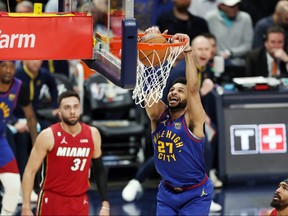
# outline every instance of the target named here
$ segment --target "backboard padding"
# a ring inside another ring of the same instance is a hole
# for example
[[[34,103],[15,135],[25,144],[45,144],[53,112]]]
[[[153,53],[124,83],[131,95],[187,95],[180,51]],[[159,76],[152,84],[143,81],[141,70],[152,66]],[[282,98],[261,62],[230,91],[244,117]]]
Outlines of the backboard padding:
[[[115,26],[120,26],[121,21],[121,31],[117,30],[117,35],[115,35],[115,28],[114,31],[114,35],[110,36],[108,31],[107,41],[101,41],[96,35],[96,44],[93,51],[94,56],[94,60],[87,63],[89,67],[95,70],[103,75],[117,86],[127,89],[134,89],[136,81],[137,63],[137,46],[138,28],[136,20],[134,17],[133,9],[134,1],[128,0],[123,0],[122,6],[124,6],[123,10],[118,8],[115,10],[108,5],[108,22],[107,29],[112,29],[112,17],[115,16],[118,18],[113,20],[113,25],[115,25],[115,22],[120,22]],[[115,54],[115,48],[112,49],[113,44],[112,42],[114,38],[119,38],[118,43],[119,47]],[[118,34],[120,31],[120,35]]]

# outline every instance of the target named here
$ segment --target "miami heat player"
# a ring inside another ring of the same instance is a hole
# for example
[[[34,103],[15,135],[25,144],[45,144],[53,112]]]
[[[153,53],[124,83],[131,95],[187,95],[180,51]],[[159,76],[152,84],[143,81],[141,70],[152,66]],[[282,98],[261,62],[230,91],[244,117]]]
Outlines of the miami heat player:
[[[109,205],[107,191],[107,182],[106,175],[101,156],[101,137],[98,130],[79,121],[81,112],[80,99],[78,94],[72,91],[65,91],[58,97],[59,111],[61,122],[57,123],[42,131],[38,136],[32,151],[24,173],[22,185],[23,189],[23,194],[22,215],[33,215],[31,210],[29,197],[32,190],[35,175],[41,164],[43,164],[42,169],[42,175],[41,190],[39,194],[37,205],[37,215],[89,215],[89,202],[87,192],[89,189],[89,172],[91,165],[91,160],[97,171],[96,181],[102,201],[102,207],[98,215],[109,215]]]

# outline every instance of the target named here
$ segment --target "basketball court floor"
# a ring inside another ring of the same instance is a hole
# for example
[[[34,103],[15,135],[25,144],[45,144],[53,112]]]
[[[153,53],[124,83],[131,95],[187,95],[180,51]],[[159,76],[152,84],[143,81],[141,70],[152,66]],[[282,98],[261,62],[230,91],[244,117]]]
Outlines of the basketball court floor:
[[[260,184],[248,181],[244,184],[230,185],[224,185],[222,189],[215,189],[214,201],[222,205],[223,208],[221,212],[210,212],[211,216],[217,215],[238,216],[242,215],[248,216],[252,216],[256,215],[260,216],[264,216],[270,207],[270,203],[271,201],[278,182]],[[128,203],[123,200],[121,196],[122,189],[126,186],[127,182],[132,178],[133,172],[126,172],[122,170],[115,170],[115,174],[109,177],[109,194],[111,209],[111,215],[120,216],[155,216],[157,187],[159,180],[157,177],[153,177],[144,181],[143,186],[143,192],[134,202]],[[90,215],[97,215],[100,207],[99,203],[100,203],[98,192],[94,184],[92,184],[91,189],[88,194],[90,199]],[[19,204],[16,215],[21,215],[21,204]],[[35,204],[31,205],[35,207]]]
[[[275,184],[261,185],[251,185],[225,186],[221,189],[215,190],[214,201],[222,205],[223,208],[221,212],[210,212],[211,216],[216,215],[223,216],[221,215],[234,216],[251,216],[258,215],[264,216],[269,208],[270,207],[270,203],[274,194]],[[125,202],[121,197],[122,188],[125,188],[126,182],[121,186],[110,188],[111,215],[136,216],[151,216],[155,215],[156,207],[157,186],[156,181],[145,181],[143,194],[135,201],[130,203]],[[90,195],[93,201],[92,202],[91,214],[94,214],[98,212],[99,205],[97,205],[97,193],[91,190]],[[95,205],[92,204],[94,201]]]

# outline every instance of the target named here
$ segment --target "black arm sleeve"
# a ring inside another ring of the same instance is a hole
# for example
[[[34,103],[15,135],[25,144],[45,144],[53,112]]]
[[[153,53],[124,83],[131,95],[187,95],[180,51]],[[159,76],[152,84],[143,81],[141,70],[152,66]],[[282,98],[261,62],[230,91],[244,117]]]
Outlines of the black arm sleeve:
[[[108,201],[108,187],[106,171],[102,160],[102,157],[100,157],[96,159],[92,159],[92,163],[95,170],[97,172],[95,178],[96,178],[96,182],[99,193],[102,201]]]

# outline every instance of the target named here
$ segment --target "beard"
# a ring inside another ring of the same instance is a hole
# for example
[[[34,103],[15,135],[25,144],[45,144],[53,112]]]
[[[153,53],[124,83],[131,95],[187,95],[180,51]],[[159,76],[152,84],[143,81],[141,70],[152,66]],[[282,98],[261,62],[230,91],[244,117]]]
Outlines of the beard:
[[[281,201],[281,197],[279,200],[275,200],[273,199],[270,205],[272,206],[270,207],[273,207],[278,211],[284,210],[288,205],[288,203],[283,201],[282,199]]]
[[[79,121],[80,117],[78,117],[78,118],[74,120],[70,120],[67,118],[62,116],[62,121],[67,124],[67,125],[72,126],[76,125]]]
[[[185,101],[179,102],[176,106],[172,106],[168,105],[168,109],[169,108],[171,112],[175,112],[180,111],[185,109],[187,104],[187,100],[183,100]]]
[[[3,83],[1,84],[11,84],[13,82],[11,81],[13,80],[9,79],[2,78],[1,82]]]

